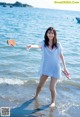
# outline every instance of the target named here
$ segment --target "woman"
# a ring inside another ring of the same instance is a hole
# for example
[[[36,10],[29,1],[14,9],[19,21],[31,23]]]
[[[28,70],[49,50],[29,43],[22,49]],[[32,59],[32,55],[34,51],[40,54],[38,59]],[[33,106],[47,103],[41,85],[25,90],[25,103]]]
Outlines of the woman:
[[[62,62],[64,67],[64,73],[68,74],[69,75],[68,71],[67,71],[63,55],[63,50],[62,46],[60,42],[58,42],[56,34],[56,30],[52,27],[49,27],[46,31],[44,36],[44,40],[42,40],[40,44],[36,45],[28,45],[27,47],[28,49],[33,48],[41,48],[42,52],[42,59],[39,74],[40,72],[40,81],[37,88],[36,92],[35,97],[36,98],[41,90],[45,82],[49,76],[51,77],[50,84],[51,98],[51,102],[50,107],[54,107],[55,105],[56,89],[57,80],[61,77],[61,73],[60,60],[60,58]]]

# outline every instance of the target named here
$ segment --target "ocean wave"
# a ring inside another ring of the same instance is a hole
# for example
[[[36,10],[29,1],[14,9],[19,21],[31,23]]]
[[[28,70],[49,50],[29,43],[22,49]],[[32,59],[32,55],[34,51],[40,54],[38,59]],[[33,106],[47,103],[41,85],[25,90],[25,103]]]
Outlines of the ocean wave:
[[[11,78],[13,79],[7,78],[0,78],[0,84],[4,84],[13,85],[22,85],[31,84],[35,83],[33,84],[38,83],[38,80],[32,80],[34,79],[28,80],[30,79],[26,80],[19,79],[15,79]]]
[[[20,49],[25,50],[26,48],[26,46],[17,46],[13,48],[16,49]],[[11,46],[3,45],[4,46],[0,46],[1,49],[5,49],[3,48],[10,49],[11,47]],[[12,47],[13,47],[13,46],[12,45]]]
[[[68,85],[80,88],[80,79],[76,78],[76,82],[75,79],[68,81],[70,80],[64,80],[63,79],[62,84],[67,85]]]
[[[19,79],[12,79],[4,78],[0,78],[0,84],[8,84],[15,85],[15,84],[19,85],[23,85],[24,83],[25,82]]]
[[[39,83],[39,79],[31,79],[33,78],[29,79],[31,78],[27,79],[17,79],[11,78],[13,79],[7,78],[0,78],[0,84],[4,84],[13,85],[24,85],[25,86],[29,84],[29,85],[34,84],[38,84]],[[61,80],[63,79],[58,80],[58,86],[59,84],[64,85],[68,85],[80,88],[80,79],[78,78],[77,77],[75,82],[75,79],[71,80]],[[48,79],[45,85],[49,85],[50,79]]]

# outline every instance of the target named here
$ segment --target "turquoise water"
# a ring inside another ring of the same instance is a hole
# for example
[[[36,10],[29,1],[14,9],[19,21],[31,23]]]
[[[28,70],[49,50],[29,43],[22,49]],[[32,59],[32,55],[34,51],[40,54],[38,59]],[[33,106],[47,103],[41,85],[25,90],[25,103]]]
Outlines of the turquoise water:
[[[57,105],[59,104],[60,105],[59,110],[61,113],[63,108],[66,110],[66,105],[67,103],[69,108],[73,106],[73,105],[79,107],[80,107],[80,102],[79,98],[80,92],[80,45],[80,24],[78,24],[75,18],[80,16],[80,12],[70,11],[51,10],[49,9],[28,8],[7,8],[9,7],[4,8],[0,7],[0,90],[0,97],[3,103],[0,104],[5,105],[9,104],[13,105],[17,105],[14,100],[18,100],[20,102],[24,97],[24,101],[26,96],[26,91],[30,90],[30,94],[28,91],[28,95],[29,95],[35,91],[39,78],[38,74],[38,70],[40,65],[41,53],[40,49],[30,49],[28,52],[25,47],[29,44],[38,44],[39,41],[43,40],[45,31],[49,26],[53,26],[56,29],[58,41],[62,43],[64,50],[63,49],[64,55],[64,56],[67,68],[69,70],[72,80],[68,81],[62,73],[62,77],[59,81],[57,88],[58,92],[57,96],[58,102],[57,100]],[[6,42],[9,39],[15,39],[17,44],[17,46],[16,47],[12,47],[8,46]],[[49,95],[46,91],[48,84],[49,86],[49,82],[47,82],[47,83],[44,90],[46,96],[45,98],[42,94],[41,98],[43,101],[42,97],[49,101]],[[18,93],[21,97],[19,100],[16,94]],[[21,91],[23,92],[23,96],[21,95]],[[60,103],[64,103],[65,101],[65,103],[62,107],[62,104]],[[64,101],[62,99],[63,95],[64,97]],[[61,63],[62,69],[63,67]],[[16,88],[18,88],[17,90],[16,92]],[[5,89],[7,88],[8,90]],[[68,98],[67,100],[65,99]],[[76,108],[75,111],[76,113]],[[11,99],[11,103],[10,102]]]

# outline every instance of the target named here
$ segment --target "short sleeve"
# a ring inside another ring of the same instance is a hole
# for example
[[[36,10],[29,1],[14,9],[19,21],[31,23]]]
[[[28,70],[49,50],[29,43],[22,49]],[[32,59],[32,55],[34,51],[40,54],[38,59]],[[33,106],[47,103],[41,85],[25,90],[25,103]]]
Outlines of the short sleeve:
[[[41,50],[44,46],[44,40],[41,41],[37,44],[41,47]]]
[[[59,41],[58,46],[59,53],[63,53],[63,47],[61,43]]]

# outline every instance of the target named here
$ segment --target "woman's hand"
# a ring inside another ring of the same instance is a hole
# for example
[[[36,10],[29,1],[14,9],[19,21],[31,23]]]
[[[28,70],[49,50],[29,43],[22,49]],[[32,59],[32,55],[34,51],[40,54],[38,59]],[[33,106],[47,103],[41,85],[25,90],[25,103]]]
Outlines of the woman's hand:
[[[26,48],[28,51],[31,47],[31,45],[28,45]]]
[[[40,45],[28,45],[27,47],[28,51],[30,48],[37,48],[37,49],[42,47],[38,46]]]
[[[70,75],[67,69],[65,67],[63,71],[63,72],[69,80],[70,78],[71,80]]]
[[[60,57],[62,61],[64,67],[64,71],[63,69],[62,71],[68,79],[72,79],[70,77],[70,75],[67,69],[66,70],[66,65],[64,59],[64,57],[62,53],[60,53]]]

